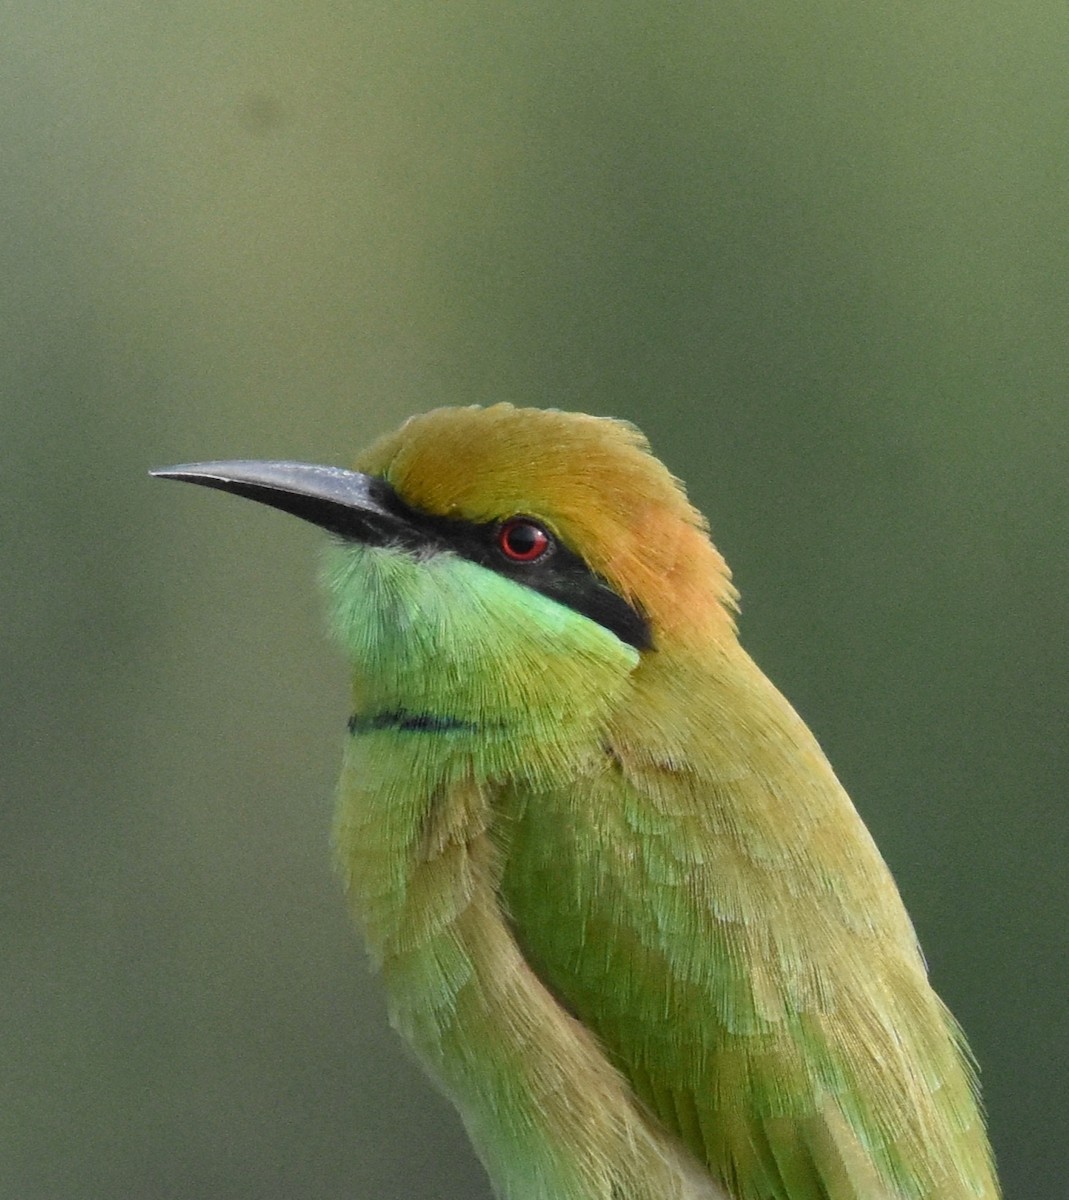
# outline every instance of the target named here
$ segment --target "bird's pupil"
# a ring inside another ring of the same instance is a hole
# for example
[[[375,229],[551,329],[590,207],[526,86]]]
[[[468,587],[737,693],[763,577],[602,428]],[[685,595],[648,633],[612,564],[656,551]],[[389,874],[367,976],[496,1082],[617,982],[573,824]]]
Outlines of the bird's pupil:
[[[522,557],[534,553],[539,547],[542,535],[540,530],[532,525],[525,523],[517,523],[508,531],[508,547],[515,554]]]

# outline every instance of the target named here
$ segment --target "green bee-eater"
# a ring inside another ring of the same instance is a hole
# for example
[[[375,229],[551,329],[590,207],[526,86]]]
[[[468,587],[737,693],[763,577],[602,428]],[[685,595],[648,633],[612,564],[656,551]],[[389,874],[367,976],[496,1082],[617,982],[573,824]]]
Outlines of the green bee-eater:
[[[336,845],[354,911],[387,987],[392,1021],[456,1104],[499,1195],[513,1200],[994,1200],[999,1194],[963,1035],[929,984],[915,935],[888,870],[813,736],[736,640],[736,590],[699,514],[633,426],[583,415],[500,406],[438,410],[415,418],[365,451],[354,471],[292,463],[218,462],[171,468],[159,473],[246,496],[312,521],[333,534],[325,576],[336,630],[354,665],[353,702],[336,820]]]

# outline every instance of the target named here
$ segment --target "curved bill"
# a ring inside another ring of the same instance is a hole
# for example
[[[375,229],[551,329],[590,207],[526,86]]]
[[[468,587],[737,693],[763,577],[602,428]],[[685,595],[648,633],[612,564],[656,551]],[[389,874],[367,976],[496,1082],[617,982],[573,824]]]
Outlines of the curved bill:
[[[184,481],[242,496],[289,513],[346,538],[378,544],[416,541],[417,535],[412,523],[412,514],[385,480],[336,467],[292,462],[232,460],[177,465],[149,471],[153,477]]]

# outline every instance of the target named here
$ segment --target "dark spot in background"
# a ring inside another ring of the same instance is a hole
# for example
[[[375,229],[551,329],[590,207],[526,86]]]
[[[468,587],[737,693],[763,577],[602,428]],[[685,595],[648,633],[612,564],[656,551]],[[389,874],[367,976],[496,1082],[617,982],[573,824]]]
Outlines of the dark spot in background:
[[[238,118],[241,125],[249,133],[262,136],[281,127],[285,120],[283,107],[277,95],[265,92],[248,92],[240,101],[238,107]]]

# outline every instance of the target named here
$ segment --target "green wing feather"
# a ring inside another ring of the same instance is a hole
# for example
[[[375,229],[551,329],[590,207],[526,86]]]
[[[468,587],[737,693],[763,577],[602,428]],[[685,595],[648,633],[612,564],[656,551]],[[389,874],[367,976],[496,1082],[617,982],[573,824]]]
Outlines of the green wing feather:
[[[509,833],[501,893],[523,953],[552,992],[595,1033],[645,1105],[741,1200],[995,1200],[998,1191],[961,1032],[931,987],[907,917],[883,860],[805,725],[744,654],[737,652],[712,666],[662,660],[637,675],[635,700],[607,732],[602,763],[568,790],[505,789],[499,800]]]

